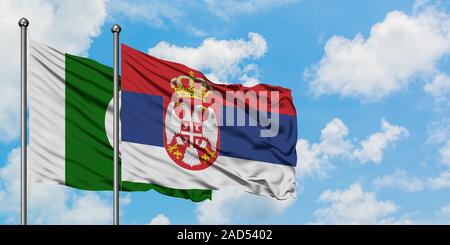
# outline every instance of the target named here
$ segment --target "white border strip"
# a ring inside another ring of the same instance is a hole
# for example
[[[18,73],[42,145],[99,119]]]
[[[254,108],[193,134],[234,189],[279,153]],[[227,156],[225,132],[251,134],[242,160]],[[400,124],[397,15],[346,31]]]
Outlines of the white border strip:
[[[65,78],[65,54],[58,51],[50,47],[31,41],[30,56],[29,101],[30,110],[29,121],[29,158],[30,176],[35,181],[40,182],[65,184]]]

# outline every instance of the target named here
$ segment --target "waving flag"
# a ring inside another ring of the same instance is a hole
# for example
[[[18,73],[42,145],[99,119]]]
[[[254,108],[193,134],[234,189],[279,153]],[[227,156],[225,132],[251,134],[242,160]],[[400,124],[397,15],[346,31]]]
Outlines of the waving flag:
[[[122,97],[121,126],[122,140],[121,144],[123,180],[141,183],[150,183],[174,188],[191,189],[209,189],[240,188],[251,193],[285,199],[295,195],[295,175],[296,157],[295,146],[297,138],[296,115],[289,89],[267,85],[258,85],[250,88],[239,85],[221,85],[212,83],[201,73],[184,65],[159,59],[122,45]]]
[[[30,133],[29,164],[34,181],[61,184],[84,190],[112,190],[113,182],[112,114],[113,82],[113,69],[92,60],[60,52],[48,46],[32,42],[31,48],[29,92],[30,96]],[[154,189],[161,193],[177,197],[189,198],[194,201],[200,201],[211,198],[211,190],[185,190],[166,188],[159,185],[128,182],[123,181],[120,187],[121,191],[143,191]]]

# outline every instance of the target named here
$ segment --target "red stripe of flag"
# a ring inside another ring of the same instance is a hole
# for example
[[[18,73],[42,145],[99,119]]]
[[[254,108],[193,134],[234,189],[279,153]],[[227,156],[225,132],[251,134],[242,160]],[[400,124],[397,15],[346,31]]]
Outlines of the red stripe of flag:
[[[260,91],[266,91],[268,96],[269,105],[260,105],[260,108],[266,108],[270,112],[270,91],[279,91],[279,113],[289,115],[295,116],[296,112],[292,101],[291,90],[281,87],[264,84],[260,84],[252,87],[246,87],[240,84],[215,84],[210,81],[200,72],[181,64],[157,58],[134,49],[122,43],[122,73],[128,75],[122,77],[122,83],[121,88],[125,91],[150,94],[162,96],[170,98],[173,92],[170,83],[171,79],[175,78],[182,75],[188,76],[193,71],[194,76],[204,79],[213,89],[221,94],[225,101],[227,91],[235,92],[238,91],[245,93],[249,91],[255,91],[258,97]],[[233,105],[236,106],[236,100]],[[248,100],[246,104],[248,107]]]

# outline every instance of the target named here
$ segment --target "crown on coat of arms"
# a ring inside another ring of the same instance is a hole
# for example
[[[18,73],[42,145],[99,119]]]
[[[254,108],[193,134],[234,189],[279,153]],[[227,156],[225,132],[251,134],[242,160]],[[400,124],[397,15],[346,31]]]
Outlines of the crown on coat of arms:
[[[203,79],[195,76],[193,71],[190,71],[188,76],[185,75],[181,75],[176,78],[173,78],[170,82],[171,87],[177,95],[181,98],[190,98],[199,99],[205,101],[209,94],[211,89],[210,85],[206,83]],[[188,81],[188,84],[185,83]]]

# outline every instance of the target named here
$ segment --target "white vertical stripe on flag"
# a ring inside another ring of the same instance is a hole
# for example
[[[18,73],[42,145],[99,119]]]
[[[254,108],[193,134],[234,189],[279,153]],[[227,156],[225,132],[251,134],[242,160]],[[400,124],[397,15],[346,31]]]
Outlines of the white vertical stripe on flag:
[[[30,77],[28,86],[29,104],[29,157],[28,161],[30,170],[30,176],[34,181],[41,182],[65,184],[65,54],[62,53],[50,47],[31,41],[30,56]]]

